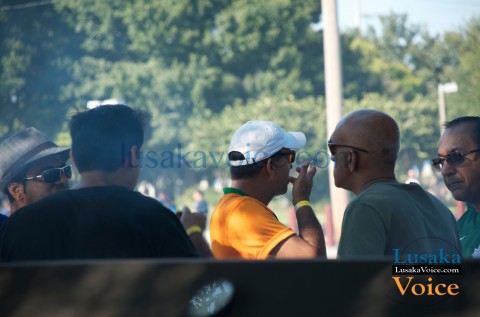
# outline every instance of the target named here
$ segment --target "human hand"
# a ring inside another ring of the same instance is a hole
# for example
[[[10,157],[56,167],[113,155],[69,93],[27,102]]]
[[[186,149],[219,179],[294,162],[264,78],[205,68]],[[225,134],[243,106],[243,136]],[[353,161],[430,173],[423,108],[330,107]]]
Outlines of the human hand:
[[[183,207],[180,219],[185,229],[187,229],[193,226],[198,226],[202,229],[202,233],[204,231],[206,224],[206,215],[201,213],[192,213],[188,207]]]
[[[300,166],[296,166],[296,170],[299,174],[298,177],[290,177],[290,181],[293,185],[292,194],[292,202],[294,206],[300,201],[305,200],[309,200],[311,192],[313,185],[313,178],[316,173],[316,168],[313,161],[309,162],[311,163],[305,162]]]

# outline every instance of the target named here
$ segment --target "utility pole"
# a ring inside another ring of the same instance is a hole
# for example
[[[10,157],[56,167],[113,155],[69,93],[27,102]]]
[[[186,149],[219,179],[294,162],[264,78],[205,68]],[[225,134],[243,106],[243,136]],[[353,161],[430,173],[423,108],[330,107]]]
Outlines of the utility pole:
[[[440,134],[442,134],[444,129],[444,125],[446,121],[446,112],[445,99],[445,95],[449,93],[453,93],[458,92],[458,86],[456,82],[447,82],[449,83],[442,84],[442,83],[438,84],[438,96],[439,116]]]
[[[341,64],[340,41],[337,19],[336,0],[322,0],[322,10],[323,32],[324,50],[325,78],[327,133],[327,140],[335,129],[336,125],[342,117],[342,105],[343,101],[342,90],[342,75]],[[335,234],[338,242],[341,231],[341,226],[344,212],[349,200],[348,192],[335,186],[333,175],[333,164],[329,164],[329,184]]]

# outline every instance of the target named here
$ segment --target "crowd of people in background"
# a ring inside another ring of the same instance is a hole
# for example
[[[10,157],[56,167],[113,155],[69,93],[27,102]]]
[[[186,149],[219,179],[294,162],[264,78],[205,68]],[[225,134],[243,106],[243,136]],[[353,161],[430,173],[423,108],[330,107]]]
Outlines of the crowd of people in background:
[[[172,198],[147,183],[138,183],[140,172],[139,161],[144,139],[144,130],[149,114],[123,105],[99,106],[74,115],[70,122],[71,148],[59,147],[34,128],[28,128],[0,142],[0,185],[3,195],[0,217],[0,261],[144,258],[213,257],[218,259],[327,258],[323,229],[309,201],[316,169],[312,162],[305,162],[294,169],[296,150],[304,147],[307,141],[303,132],[286,132],[275,122],[254,120],[241,125],[232,136],[228,153],[231,182],[214,208],[210,209],[202,191],[196,189],[192,194],[193,205],[178,209]],[[406,182],[400,182],[394,172],[400,145],[400,130],[394,119],[381,111],[357,110],[344,117],[329,138],[328,145],[334,170],[335,186],[348,190],[355,195],[345,211],[337,257],[342,259],[392,257],[399,250],[421,253],[442,249],[468,257],[480,257],[480,228],[477,219],[480,209],[480,117],[461,117],[448,122],[439,142],[438,154],[431,163],[442,176],[442,180],[434,173],[421,173],[415,168],[408,170]],[[285,194],[292,183],[292,202],[297,222],[296,231],[281,222],[269,205],[273,198]],[[450,205],[448,190],[454,199],[467,203],[466,214],[457,221],[445,204]],[[68,184],[75,168],[81,179],[71,189]],[[204,237],[208,225],[210,237]]]

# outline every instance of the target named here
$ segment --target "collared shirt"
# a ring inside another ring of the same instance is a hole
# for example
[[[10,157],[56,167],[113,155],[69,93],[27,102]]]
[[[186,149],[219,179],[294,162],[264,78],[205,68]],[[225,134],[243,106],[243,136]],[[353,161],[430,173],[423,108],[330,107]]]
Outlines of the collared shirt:
[[[224,188],[225,195],[221,198],[212,215],[210,222],[210,232],[212,251],[215,257],[220,259],[233,258],[256,259],[266,259],[274,248],[280,243],[296,233],[279,221],[273,211],[257,199],[250,197],[241,191],[235,188]]]

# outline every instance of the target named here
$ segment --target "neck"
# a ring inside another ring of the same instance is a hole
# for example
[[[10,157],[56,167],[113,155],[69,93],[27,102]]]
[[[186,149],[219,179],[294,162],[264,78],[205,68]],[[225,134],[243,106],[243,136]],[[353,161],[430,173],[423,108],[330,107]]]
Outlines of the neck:
[[[15,201],[11,203],[10,208],[9,214],[11,215],[12,214],[20,208],[24,206],[25,206],[25,204],[21,204],[17,201]]]
[[[133,190],[134,185],[132,186],[128,180],[126,180],[122,173],[118,171],[113,172],[97,171],[87,171],[81,173],[81,179],[79,184],[75,188],[77,189],[82,188],[104,186],[109,186],[113,185],[124,186],[132,190]]]
[[[476,202],[478,203],[474,203],[473,205],[477,212],[480,212],[480,202]]]
[[[366,180],[360,183],[354,191],[353,191],[355,195],[359,195],[369,187],[375,183],[399,183],[396,179],[394,174],[391,175],[379,176],[369,178]]]
[[[241,180],[232,180],[232,187],[237,189],[241,191],[247,195],[254,198],[258,200],[267,206],[274,196],[268,193],[268,186],[261,185],[263,183],[255,179],[243,179]]]

